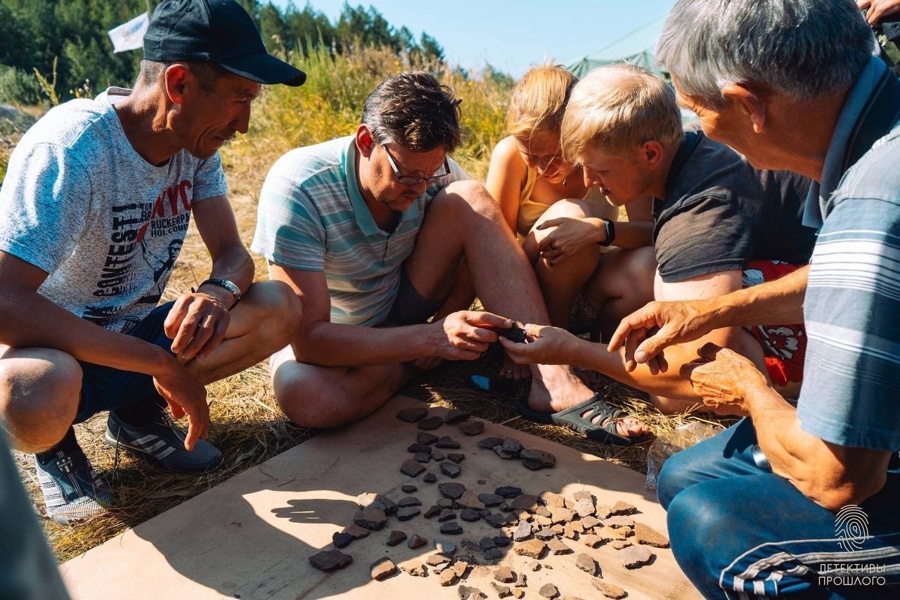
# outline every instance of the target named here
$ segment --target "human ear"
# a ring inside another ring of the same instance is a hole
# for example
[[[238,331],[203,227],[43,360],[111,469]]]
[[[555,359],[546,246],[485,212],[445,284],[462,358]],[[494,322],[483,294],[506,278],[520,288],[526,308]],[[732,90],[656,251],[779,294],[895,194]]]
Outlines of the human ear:
[[[166,68],[163,76],[166,93],[169,98],[174,104],[183,105],[186,93],[189,86],[190,72],[184,65],[179,64],[175,64]]]
[[[755,133],[761,133],[765,127],[766,119],[766,104],[764,96],[746,84],[730,84],[722,88],[722,95],[730,104],[734,103],[749,120]]]
[[[374,148],[375,142],[371,132],[366,124],[362,124],[357,129],[355,136],[355,140],[357,148],[361,155],[367,158],[370,156]]]
[[[640,149],[640,155],[647,165],[651,167],[656,167],[661,162],[663,155],[663,149],[661,144],[656,140],[649,140],[642,143]]]

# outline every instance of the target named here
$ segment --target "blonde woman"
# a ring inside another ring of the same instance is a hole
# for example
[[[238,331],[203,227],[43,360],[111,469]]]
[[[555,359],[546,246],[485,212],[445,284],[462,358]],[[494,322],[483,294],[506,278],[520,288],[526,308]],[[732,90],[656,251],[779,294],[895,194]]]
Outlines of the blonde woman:
[[[561,158],[560,139],[561,124],[570,92],[578,80],[576,76],[561,66],[548,64],[529,70],[514,89],[508,114],[508,136],[499,142],[492,153],[486,187],[499,204],[507,224],[517,235],[535,267],[552,323],[578,332],[611,333],[621,318],[652,300],[652,283],[656,264],[651,245],[650,197],[626,207],[628,222],[617,222],[618,209],[610,204],[599,187],[587,185],[581,167],[567,163]],[[501,376],[516,376],[516,365],[504,365]],[[588,283],[593,293],[580,295]],[[647,275],[635,277],[635,272]]]

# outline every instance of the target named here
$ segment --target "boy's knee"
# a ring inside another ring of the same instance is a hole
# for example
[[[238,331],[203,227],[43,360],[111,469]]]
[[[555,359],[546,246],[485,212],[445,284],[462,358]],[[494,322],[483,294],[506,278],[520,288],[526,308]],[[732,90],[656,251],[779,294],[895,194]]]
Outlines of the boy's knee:
[[[657,498],[664,509],[668,510],[669,506],[677,495],[696,482],[696,474],[689,461],[684,460],[684,454],[677,453],[667,458],[659,474],[657,482]]]

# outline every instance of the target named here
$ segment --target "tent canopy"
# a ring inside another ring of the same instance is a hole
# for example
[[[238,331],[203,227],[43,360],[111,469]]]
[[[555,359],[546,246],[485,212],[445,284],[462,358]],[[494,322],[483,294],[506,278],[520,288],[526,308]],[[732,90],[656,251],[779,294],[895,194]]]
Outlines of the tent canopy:
[[[601,48],[568,65],[565,67],[580,78],[591,70],[602,65],[624,62],[638,65],[660,75],[663,74],[656,64],[654,55],[656,42],[661,32],[667,15],[663,14],[654,20]]]

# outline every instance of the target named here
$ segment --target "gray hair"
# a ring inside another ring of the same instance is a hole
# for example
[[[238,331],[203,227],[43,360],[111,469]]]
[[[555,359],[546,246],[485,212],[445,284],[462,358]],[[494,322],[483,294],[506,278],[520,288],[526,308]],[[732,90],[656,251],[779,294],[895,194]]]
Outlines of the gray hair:
[[[762,83],[791,98],[810,100],[849,88],[870,58],[874,45],[873,34],[854,0],[678,0],[668,16],[656,47],[656,60],[668,69],[682,93],[696,97],[714,110],[724,108],[721,87],[736,83]]]

